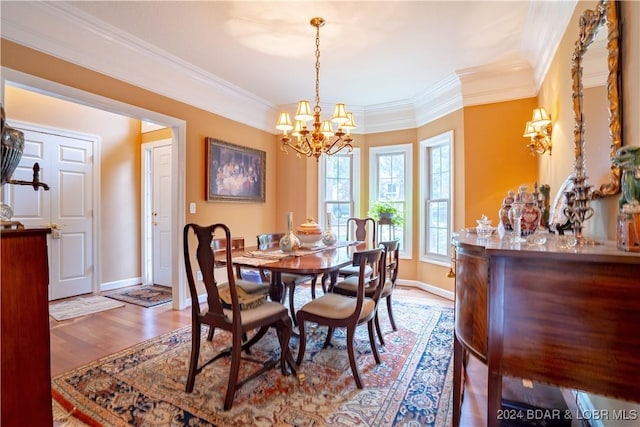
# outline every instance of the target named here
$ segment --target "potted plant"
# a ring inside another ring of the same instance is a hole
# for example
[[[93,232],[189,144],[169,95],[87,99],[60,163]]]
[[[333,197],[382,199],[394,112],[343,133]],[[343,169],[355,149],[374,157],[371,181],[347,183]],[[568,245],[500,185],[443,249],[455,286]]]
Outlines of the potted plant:
[[[397,208],[391,203],[387,201],[375,201],[371,206],[368,213],[371,217],[377,221],[379,221],[382,219],[389,219],[392,225],[399,226],[403,224],[403,218],[400,214]]]

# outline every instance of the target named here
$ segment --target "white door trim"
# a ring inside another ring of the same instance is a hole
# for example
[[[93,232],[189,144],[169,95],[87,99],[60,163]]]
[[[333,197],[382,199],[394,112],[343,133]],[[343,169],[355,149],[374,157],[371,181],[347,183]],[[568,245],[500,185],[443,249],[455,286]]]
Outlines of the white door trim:
[[[172,207],[172,220],[173,224],[172,243],[174,248],[182,248],[182,232],[186,219],[186,180],[185,176],[186,150],[186,120],[162,114],[74,88],[1,66],[0,72],[2,101],[4,105],[4,85],[8,82],[16,86],[73,102],[110,112],[165,125],[171,127],[174,135],[172,143],[172,168],[175,178],[172,182],[172,189],[176,202]],[[176,250],[172,257],[173,292],[173,301],[172,305],[174,309],[183,309],[187,307],[187,288],[184,264],[179,257],[180,251]],[[99,259],[98,254],[93,255]]]

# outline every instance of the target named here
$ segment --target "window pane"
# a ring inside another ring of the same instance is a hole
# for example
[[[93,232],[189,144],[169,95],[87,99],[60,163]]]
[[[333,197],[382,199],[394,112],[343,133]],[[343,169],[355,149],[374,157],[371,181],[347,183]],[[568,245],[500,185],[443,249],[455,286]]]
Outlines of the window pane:
[[[423,153],[428,170],[422,178],[428,180],[424,184],[426,189],[425,200],[425,230],[426,234],[424,244],[425,255],[443,257],[448,256],[450,248],[451,217],[450,206],[451,165],[450,160],[451,150],[450,141],[436,145],[425,146]]]
[[[353,186],[352,168],[353,156],[345,154],[335,154],[337,155],[328,156],[324,159],[324,208],[323,212],[330,212],[332,215],[332,228],[339,240],[347,240],[346,231],[346,219],[353,216],[352,211],[354,203],[352,186]],[[323,228],[326,226],[326,216],[318,221]]]
[[[376,182],[377,193],[375,199],[381,201],[387,201],[394,205],[403,219],[403,223],[406,223],[405,205],[406,207],[405,192],[405,168],[406,156],[405,152],[387,153],[377,154],[376,160],[377,168],[377,184]],[[378,236],[378,239],[386,239],[394,237],[400,241],[401,248],[403,247],[405,238],[404,237],[405,230],[404,225],[394,225],[392,231],[385,228],[381,231],[382,235]]]

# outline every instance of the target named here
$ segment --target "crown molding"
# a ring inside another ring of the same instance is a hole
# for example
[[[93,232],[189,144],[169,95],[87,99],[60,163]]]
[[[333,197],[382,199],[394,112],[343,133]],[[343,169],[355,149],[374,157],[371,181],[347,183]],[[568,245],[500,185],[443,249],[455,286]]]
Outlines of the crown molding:
[[[478,105],[536,96],[538,92],[536,86],[532,68],[527,62],[521,59],[516,58],[502,62],[481,67],[468,68],[457,72],[461,82],[464,105],[469,106]]]
[[[578,0],[565,0],[560,2],[548,2],[534,1],[530,2],[527,25],[532,30],[524,33],[522,44],[522,52],[528,58],[535,58],[534,79],[536,86],[536,93],[538,92],[553,60],[554,56],[572,18]]]
[[[454,73],[442,80],[436,85],[424,91],[414,98],[414,102],[416,114],[416,126],[422,126],[439,118],[458,110],[463,107],[463,97],[461,87],[461,82],[457,74]]]

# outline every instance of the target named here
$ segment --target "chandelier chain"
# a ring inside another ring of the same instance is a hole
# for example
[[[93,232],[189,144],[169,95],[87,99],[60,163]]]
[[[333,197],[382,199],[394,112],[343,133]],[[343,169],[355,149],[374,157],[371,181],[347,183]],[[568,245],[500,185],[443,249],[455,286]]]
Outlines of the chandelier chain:
[[[315,55],[316,59],[315,68],[316,73],[315,92],[315,103],[314,112],[320,112],[321,110],[320,104],[319,89],[319,83],[320,61],[320,40],[319,36],[320,28],[320,24],[316,28],[316,48]]]

